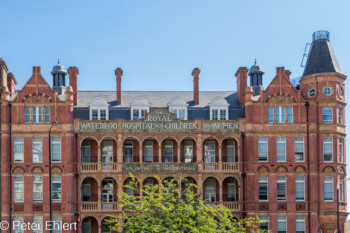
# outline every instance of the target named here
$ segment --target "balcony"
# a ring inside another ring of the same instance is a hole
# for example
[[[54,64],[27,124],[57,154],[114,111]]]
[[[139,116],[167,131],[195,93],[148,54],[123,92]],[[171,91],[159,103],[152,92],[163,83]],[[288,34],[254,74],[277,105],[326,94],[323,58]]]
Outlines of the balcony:
[[[216,162],[212,163],[203,163],[203,172],[239,172],[239,164],[234,162]]]
[[[116,172],[117,170],[117,163],[104,163],[100,162],[100,163],[82,162],[84,163],[80,163],[80,172],[101,172]]]
[[[116,202],[83,202],[80,204],[81,210],[81,212],[116,212],[121,211],[119,208],[118,203]]]

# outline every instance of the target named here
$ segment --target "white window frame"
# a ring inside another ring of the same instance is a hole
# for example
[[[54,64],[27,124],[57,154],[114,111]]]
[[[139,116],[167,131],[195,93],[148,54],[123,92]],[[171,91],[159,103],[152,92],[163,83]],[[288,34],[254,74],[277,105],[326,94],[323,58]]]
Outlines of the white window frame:
[[[61,154],[62,150],[61,139],[60,137],[54,137],[52,138],[51,139],[51,159],[53,163],[61,163],[62,159],[62,152]],[[59,146],[59,152],[54,151],[53,146],[54,145],[55,145],[58,144]],[[58,154],[59,156],[59,160],[54,160],[54,154]]]
[[[277,201],[287,201],[287,180],[286,176],[277,176]],[[286,197],[282,198],[279,198],[278,195],[279,191],[278,189],[278,185],[284,185],[284,196]]]
[[[268,107],[268,123],[274,123],[275,116],[274,107]],[[271,113],[272,110],[272,115]]]
[[[295,162],[304,162],[305,160],[305,150],[304,137],[295,137],[294,140],[294,146]],[[302,153],[303,155],[303,159],[301,160],[297,159],[297,153]],[[297,145],[300,144],[301,144],[302,151],[297,151]],[[298,140],[301,139],[303,140]]]
[[[15,176],[14,179],[14,202],[17,203],[22,203],[24,202],[24,184],[24,177],[22,176]],[[23,191],[18,190],[21,189],[23,190]],[[18,194],[20,195],[15,195]],[[15,197],[18,196],[20,197]]]
[[[268,162],[268,137],[258,137],[258,158],[259,162]],[[266,144],[266,152],[264,152],[259,151],[259,144]],[[260,160],[260,158],[264,158],[260,156],[260,154],[264,154],[266,153],[266,160]],[[266,141],[264,140],[265,138],[266,140]]]
[[[323,107],[322,110],[322,116],[323,124],[332,124],[333,122],[333,107]],[[325,118],[324,120],[325,116],[331,116],[331,119],[329,120],[325,120]],[[325,111],[328,111],[326,110],[330,110],[330,113],[326,112],[326,113],[325,115]]]
[[[262,215],[264,216],[260,216],[259,219],[259,229],[262,230],[261,228],[261,224],[263,223],[260,222],[264,222],[263,224],[267,224],[267,230],[269,230],[269,216],[267,215]]]
[[[46,123],[50,123],[51,119],[50,114],[51,110],[50,112],[50,106],[45,106],[44,109],[44,122]]]
[[[169,111],[175,114],[175,118],[182,120],[187,120],[188,118],[187,110],[187,106],[169,106]],[[180,111],[183,111],[184,113],[183,118],[180,117]]]
[[[327,86],[323,88],[323,91],[324,95],[328,96],[332,95],[333,92],[331,87]],[[327,93],[326,89],[329,89],[329,93]]]
[[[204,158],[203,158],[205,163],[212,163],[216,162],[216,141],[214,140],[205,140],[203,144],[204,150],[203,149],[204,154]],[[210,149],[211,146],[213,146],[213,149]]]
[[[286,148],[286,137],[276,137],[276,161],[279,162],[286,162],[286,156],[287,158],[286,153],[287,153]],[[278,146],[279,144],[284,145],[284,151],[283,153],[278,151]],[[282,156],[280,155],[284,156],[284,159],[279,159],[279,156]]]
[[[81,151],[81,159],[83,163],[86,162],[84,163],[88,162],[91,162],[91,141],[85,140],[82,142]]]
[[[95,106],[91,107],[90,105],[90,120],[107,120],[109,119],[109,115],[108,106]],[[106,113],[106,119],[101,119],[101,110],[104,110]],[[93,119],[93,111],[97,111],[97,119]]]
[[[154,157],[153,142],[152,140],[147,140],[145,141],[144,152],[144,162],[154,162]],[[151,156],[146,156],[146,149],[151,150],[152,154]],[[150,161],[145,159],[149,157],[150,159],[151,157]]]
[[[333,154],[333,137],[324,137],[323,140],[323,161],[326,163],[332,163],[334,161]],[[325,160],[325,155],[326,157],[325,151],[325,147],[326,145],[330,145],[331,147],[331,160]],[[324,140],[328,140],[326,139],[332,139],[329,142]]]
[[[283,106],[276,106],[276,122],[279,123],[285,123],[286,114],[285,110],[287,109]]]
[[[213,111],[216,110],[218,114],[218,116],[216,120],[228,120],[228,105],[226,106],[210,106],[210,120],[214,120],[213,117]],[[224,119],[221,115],[221,110],[224,110],[225,112],[225,117]]]
[[[27,106],[24,108],[24,115],[25,113],[24,117],[25,115],[24,121],[25,119],[25,123],[30,123],[31,121],[31,107]]]
[[[293,106],[288,106],[287,109],[287,115],[286,119],[287,117],[287,122],[289,123],[293,123],[294,118],[293,117]],[[288,111],[291,110],[291,112]]]
[[[304,233],[306,232],[305,223],[305,216],[303,215],[296,215],[296,233]],[[303,229],[302,230],[298,230],[297,227],[298,227],[298,223],[303,225]]]
[[[60,233],[62,232],[62,228],[61,226],[63,225],[59,224],[53,224],[52,233]],[[62,216],[52,216],[52,221],[55,222],[62,223]],[[58,226],[58,229],[57,229],[53,227]]]
[[[343,125],[344,121],[343,116],[344,108],[338,107],[338,124],[339,124]]]
[[[295,176],[295,193],[297,194],[297,192],[303,193],[303,199],[298,200],[297,198],[297,195],[295,195],[296,197],[295,197],[297,202],[300,201],[305,201],[305,177],[303,176]],[[302,186],[302,190],[297,190],[297,184],[301,184]]]
[[[148,113],[150,110],[149,106],[145,107],[146,106],[134,106],[132,107],[131,108],[131,120],[138,120],[144,118],[146,113]],[[136,119],[134,118],[133,113],[134,111],[138,111],[138,118]]]
[[[24,222],[24,216],[14,216],[13,222],[14,220],[14,222],[18,222],[21,224],[14,226],[13,227],[13,232],[16,233],[23,233],[24,231],[24,230],[21,226]],[[4,228],[3,230],[5,230]]]
[[[62,200],[62,177],[60,176],[53,176],[52,178],[52,201],[55,202],[61,202]],[[59,184],[60,186],[60,187],[56,192],[53,188],[54,184]],[[59,198],[58,199],[54,199],[54,195],[53,193],[58,193]]]
[[[344,178],[340,177],[339,184],[339,202],[344,202]]]
[[[338,138],[338,159],[339,163],[343,163],[344,161],[344,138]]]
[[[334,180],[333,176],[324,176],[324,202],[333,202],[334,200]],[[326,190],[326,184],[330,185],[331,189],[332,190],[327,191],[327,193],[331,193],[332,199],[330,200],[326,200],[326,194],[325,196]]]
[[[232,158],[233,161],[229,161],[232,162],[237,162],[235,161],[236,157],[236,144],[235,140],[231,139],[230,139],[226,141],[226,161],[230,160],[228,159],[229,157]],[[229,148],[234,148],[232,149],[233,151],[233,155],[228,156],[230,155],[228,155]]]
[[[185,140],[184,143],[184,159],[185,163],[193,162],[193,155],[194,157],[193,148],[193,141],[191,140]],[[187,152],[191,152],[191,154],[189,157]]]
[[[43,177],[41,176],[33,176],[33,202],[42,202],[43,200]],[[36,185],[37,184],[39,188],[39,190],[34,190],[34,188]],[[35,193],[38,193],[40,197],[39,198],[35,198]]]
[[[38,123],[42,123],[42,115],[43,117],[42,110],[42,106],[33,106],[31,107],[32,111],[32,122],[38,124]]]
[[[43,216],[41,216],[35,215],[37,216],[33,216],[33,223],[35,223],[37,227],[35,231],[33,228],[33,233],[43,233]]]
[[[124,155],[123,153],[124,158],[124,162],[133,162],[133,145],[134,145],[132,140],[126,140],[124,143]],[[126,149],[131,149],[131,155],[126,155]]]
[[[287,233],[287,221],[287,216],[283,215],[285,216],[277,216],[277,232],[279,233],[283,233],[281,232],[286,233]],[[286,230],[284,231],[280,229],[278,229],[279,227],[279,223],[284,224],[285,226],[285,228]]]
[[[32,140],[32,159],[33,163],[42,163],[43,156],[42,138],[40,137],[33,137]],[[35,157],[39,157],[38,158],[36,161]],[[35,149],[40,149],[37,151],[35,151]]]
[[[22,137],[15,137],[14,140],[14,163],[23,163],[24,161],[24,138]],[[22,152],[18,152],[16,151],[19,146],[22,150]]]
[[[269,187],[268,182],[268,176],[259,176],[258,179],[258,196],[259,202],[268,202],[269,198],[269,194],[268,192],[269,190],[268,185]],[[266,185],[266,200],[261,200],[260,197],[260,185]]]
[[[174,162],[173,159],[174,155],[173,142],[172,140],[165,140],[164,143],[164,160],[166,163],[170,163]],[[166,150],[172,151],[171,152],[171,158],[170,155],[166,155]]]

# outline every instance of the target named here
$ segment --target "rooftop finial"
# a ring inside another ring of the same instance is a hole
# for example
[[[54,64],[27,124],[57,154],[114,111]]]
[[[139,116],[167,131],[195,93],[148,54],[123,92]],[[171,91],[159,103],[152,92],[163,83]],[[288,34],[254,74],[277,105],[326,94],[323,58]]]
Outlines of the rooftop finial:
[[[60,64],[60,59],[58,57],[58,64]]]
[[[258,64],[257,63],[256,59],[255,57],[255,61],[254,65]]]

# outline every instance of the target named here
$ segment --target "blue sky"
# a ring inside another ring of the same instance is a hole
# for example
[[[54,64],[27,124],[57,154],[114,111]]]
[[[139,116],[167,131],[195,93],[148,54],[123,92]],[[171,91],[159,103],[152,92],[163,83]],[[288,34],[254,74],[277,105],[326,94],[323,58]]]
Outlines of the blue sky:
[[[300,65],[306,41],[311,42],[313,32],[322,29],[330,31],[332,45],[344,74],[350,75],[350,43],[349,16],[350,1],[328,0],[303,0],[283,1],[279,0],[223,1],[190,0],[164,1],[107,1],[74,0],[46,1],[34,0],[30,1],[4,0],[0,3],[1,8],[0,21],[0,56],[6,61],[9,68],[14,74],[21,88],[31,75],[33,66],[41,66],[43,75],[52,84],[50,72],[59,57],[64,67],[77,66],[80,72],[78,84],[79,90],[116,90],[114,71],[116,67],[122,67],[124,74],[122,84],[122,90],[192,90],[192,81],[191,72],[194,67],[200,67],[200,90],[236,90],[235,72],[239,66],[251,66],[256,58],[265,71],[264,83],[266,87],[275,74],[275,66],[284,66],[292,71],[292,77],[300,76],[304,70]],[[349,94],[345,99],[349,103]],[[350,123],[348,116],[346,125]]]

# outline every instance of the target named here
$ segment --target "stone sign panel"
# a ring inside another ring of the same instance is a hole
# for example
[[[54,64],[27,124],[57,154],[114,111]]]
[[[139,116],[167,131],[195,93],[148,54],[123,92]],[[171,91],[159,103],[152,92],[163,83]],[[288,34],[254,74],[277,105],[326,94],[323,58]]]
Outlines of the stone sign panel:
[[[173,163],[169,164],[164,163],[160,164],[149,164],[145,163],[139,164],[130,164],[126,163],[122,165],[122,168],[123,172],[174,172],[198,172],[198,166],[197,164],[187,163],[189,164],[184,163],[180,164]]]
[[[115,131],[115,133],[118,129],[118,122],[116,121],[105,122],[97,121],[80,121],[80,131],[83,132],[99,132],[99,131],[104,132],[108,132]]]
[[[238,131],[239,129],[239,125],[238,121],[202,121],[202,128],[201,128],[203,132],[223,132]]]

